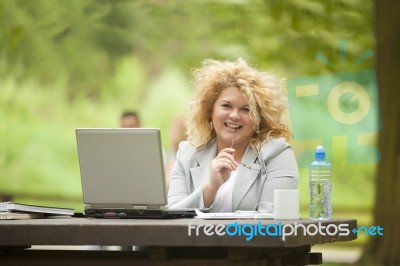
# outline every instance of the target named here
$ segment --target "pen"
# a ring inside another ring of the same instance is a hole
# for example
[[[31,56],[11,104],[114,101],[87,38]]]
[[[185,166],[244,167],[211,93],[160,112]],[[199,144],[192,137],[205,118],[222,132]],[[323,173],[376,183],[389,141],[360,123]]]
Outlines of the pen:
[[[231,147],[229,148],[233,148],[235,137],[237,129],[235,129],[234,135],[232,140]]]

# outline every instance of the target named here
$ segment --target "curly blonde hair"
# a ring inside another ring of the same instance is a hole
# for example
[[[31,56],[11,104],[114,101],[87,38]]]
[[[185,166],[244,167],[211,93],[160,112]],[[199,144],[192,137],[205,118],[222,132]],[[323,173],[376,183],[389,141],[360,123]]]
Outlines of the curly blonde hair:
[[[250,110],[249,114],[254,123],[254,135],[250,142],[255,147],[259,149],[264,142],[274,138],[285,137],[288,141],[292,135],[289,127],[289,123],[284,118],[284,114],[288,107],[286,94],[282,87],[282,82],[269,73],[259,71],[248,66],[244,60],[239,59],[235,62],[219,61],[208,59],[203,62],[203,68],[193,70],[195,78],[195,91],[194,98],[189,104],[185,118],[188,140],[197,148],[203,147],[216,137],[216,133],[210,125],[213,107],[218,97],[225,88],[233,86],[238,88],[249,105]]]

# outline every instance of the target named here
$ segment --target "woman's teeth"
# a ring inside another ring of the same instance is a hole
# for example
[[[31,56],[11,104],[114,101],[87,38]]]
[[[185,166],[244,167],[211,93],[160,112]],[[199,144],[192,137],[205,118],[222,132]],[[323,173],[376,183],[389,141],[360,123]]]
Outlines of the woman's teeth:
[[[225,122],[225,126],[236,130],[240,128],[242,126],[238,125],[234,125],[226,123]]]

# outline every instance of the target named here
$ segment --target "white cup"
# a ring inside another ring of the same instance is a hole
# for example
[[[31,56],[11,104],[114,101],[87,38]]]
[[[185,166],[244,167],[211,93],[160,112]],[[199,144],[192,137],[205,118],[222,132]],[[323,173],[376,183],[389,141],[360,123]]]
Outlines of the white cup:
[[[299,219],[299,190],[295,189],[274,189],[274,219]]]

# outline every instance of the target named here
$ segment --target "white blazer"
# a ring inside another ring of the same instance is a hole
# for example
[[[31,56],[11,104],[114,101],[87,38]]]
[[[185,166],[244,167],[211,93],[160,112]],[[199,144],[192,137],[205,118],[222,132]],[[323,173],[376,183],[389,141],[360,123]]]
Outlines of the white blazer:
[[[232,210],[257,210],[258,202],[273,202],[273,195],[274,189],[297,189],[298,179],[298,170],[297,165],[293,151],[285,139],[281,138],[271,140],[262,145],[259,153],[251,144],[247,147],[241,162],[247,166],[240,165],[237,170],[237,177],[233,188],[232,199]],[[197,149],[186,141],[180,143],[176,161],[172,171],[168,195],[168,204],[170,208],[204,208],[204,204],[202,192],[202,184],[209,178],[211,166],[211,161],[217,156],[217,145],[215,140],[214,140],[201,149]]]

